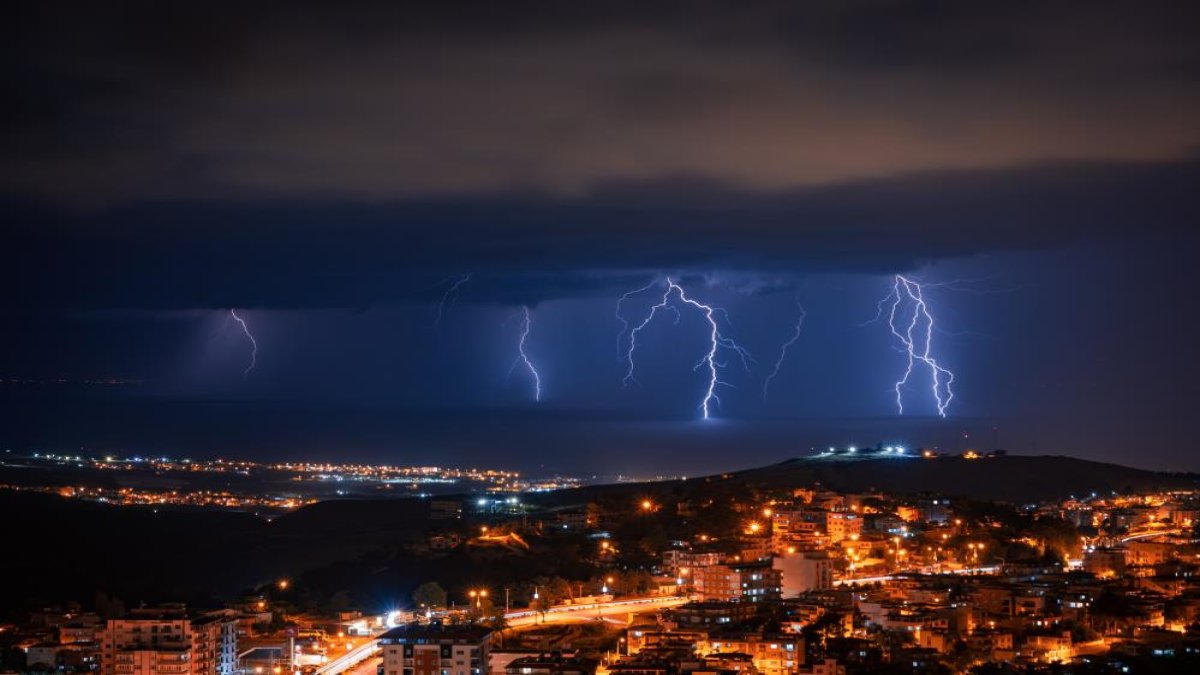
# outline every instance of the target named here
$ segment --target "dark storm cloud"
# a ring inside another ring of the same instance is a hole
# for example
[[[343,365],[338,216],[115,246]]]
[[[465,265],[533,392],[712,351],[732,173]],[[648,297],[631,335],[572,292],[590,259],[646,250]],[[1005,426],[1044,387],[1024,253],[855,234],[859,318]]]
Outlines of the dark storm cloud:
[[[931,170],[1011,167],[1046,161],[1156,161],[1180,159],[1200,140],[1200,98],[1187,65],[1197,62],[1196,12],[1182,3],[904,3],[876,1],[818,3],[523,3],[319,4],[29,3],[7,21],[6,191],[89,205],[155,198],[201,199],[309,195],[371,200],[532,190],[579,195],[613,180],[657,181],[683,175],[752,190],[783,190]]]
[[[521,303],[626,290],[660,272],[753,274],[759,288],[809,272],[840,271],[883,273],[908,269],[923,262],[986,251],[1038,248],[1136,230],[1148,236],[1186,228],[1200,216],[1193,192],[1200,179],[1200,162],[1170,164],[1049,166],[1024,170],[936,173],[891,180],[769,194],[691,183],[613,186],[586,197],[527,196],[498,199],[404,201],[381,204],[316,201],[245,203],[158,202],[77,214],[10,205],[0,280],[14,290],[5,299],[18,307],[137,307],[141,308],[362,306],[401,299],[437,299],[445,274],[472,272],[476,275],[462,294],[463,301]]]
[[[1194,223],[1200,107],[1196,10],[1181,3],[908,3],[868,0],[824,3],[335,3],[23,3],[5,21],[1,193],[5,198],[2,273],[10,307],[354,306],[405,298],[436,298],[444,275],[471,271],[479,275],[464,300],[512,302],[609,292],[664,271],[754,273],[756,289],[787,285],[771,280],[811,268],[887,272],[946,256],[1046,245],[1132,228],[1160,231]]]

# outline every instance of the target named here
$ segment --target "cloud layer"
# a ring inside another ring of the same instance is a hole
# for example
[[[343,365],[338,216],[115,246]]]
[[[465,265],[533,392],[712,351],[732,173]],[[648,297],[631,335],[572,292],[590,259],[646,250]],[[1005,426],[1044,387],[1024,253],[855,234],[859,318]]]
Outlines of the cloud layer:
[[[1196,44],[1197,12],[1179,3],[910,3],[873,1],[819,3],[680,3],[583,6],[579,3],[339,4],[261,3],[225,7],[126,3],[120,7],[31,2],[8,25],[6,156],[2,176],[6,191],[87,205],[166,198],[206,199],[312,196],[367,200],[530,191],[582,196],[612,182],[699,179],[750,191],[780,191],[939,170],[1007,168],[1062,161],[1176,161],[1188,155],[1200,139],[1200,47]]]

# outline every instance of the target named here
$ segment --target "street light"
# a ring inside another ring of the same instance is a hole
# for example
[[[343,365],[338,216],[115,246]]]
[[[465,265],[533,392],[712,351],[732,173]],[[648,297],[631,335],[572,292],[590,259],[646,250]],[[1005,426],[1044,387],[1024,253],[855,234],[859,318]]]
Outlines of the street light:
[[[487,596],[487,591],[481,589],[477,591],[469,591],[467,594],[475,604],[475,609],[480,609],[484,608],[484,600]]]

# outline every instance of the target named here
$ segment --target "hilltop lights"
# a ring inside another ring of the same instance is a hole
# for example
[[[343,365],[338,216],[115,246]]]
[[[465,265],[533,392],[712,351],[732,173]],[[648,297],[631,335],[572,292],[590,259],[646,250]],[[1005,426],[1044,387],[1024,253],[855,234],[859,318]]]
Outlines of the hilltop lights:
[[[847,445],[840,448],[836,446],[830,446],[825,450],[816,454],[817,457],[839,457],[849,455],[875,457],[910,457],[908,450],[905,446],[897,444],[885,445],[881,444],[863,447],[856,445]]]

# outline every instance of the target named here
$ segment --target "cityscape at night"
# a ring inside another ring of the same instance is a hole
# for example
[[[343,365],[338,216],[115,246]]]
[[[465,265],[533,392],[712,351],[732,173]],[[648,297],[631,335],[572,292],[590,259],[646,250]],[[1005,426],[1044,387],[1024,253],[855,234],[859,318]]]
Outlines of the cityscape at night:
[[[0,556],[0,675],[1098,675],[1200,673],[1200,470],[1195,439],[1200,390],[1200,5],[1178,1],[693,0],[689,2],[465,0],[186,2],[13,0],[3,23],[0,185]]]

